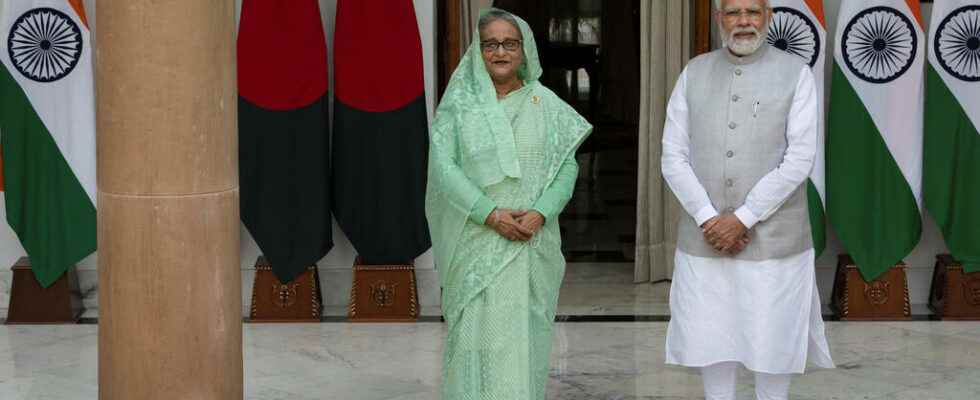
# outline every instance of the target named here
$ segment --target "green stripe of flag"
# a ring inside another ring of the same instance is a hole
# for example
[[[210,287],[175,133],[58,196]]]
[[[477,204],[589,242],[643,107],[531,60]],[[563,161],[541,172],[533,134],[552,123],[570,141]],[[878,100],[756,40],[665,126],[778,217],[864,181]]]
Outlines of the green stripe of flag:
[[[827,211],[830,220],[843,245],[855,261],[865,280],[870,281],[887,271],[909,253],[917,243],[921,232],[921,221],[914,195],[865,106],[836,62],[833,69],[831,92],[831,112],[828,124],[827,151]]]
[[[12,77],[6,68],[0,67],[0,136],[2,142],[7,220],[29,255],[36,278],[44,287],[51,286],[68,268],[96,250],[96,210],[22,89]]]
[[[925,205],[941,229],[948,247],[954,257],[963,264],[965,270],[969,272],[980,271],[980,134],[955,96],[930,63],[927,67],[924,155],[924,172],[923,187]]]

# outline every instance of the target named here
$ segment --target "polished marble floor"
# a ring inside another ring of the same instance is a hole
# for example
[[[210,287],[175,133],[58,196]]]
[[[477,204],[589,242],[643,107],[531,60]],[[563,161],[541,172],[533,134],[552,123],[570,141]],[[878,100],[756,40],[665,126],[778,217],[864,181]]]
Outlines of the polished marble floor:
[[[244,324],[246,399],[276,400],[281,399],[436,400],[440,374],[443,323],[389,324],[322,323],[305,325]],[[828,334],[838,369],[813,371],[794,380],[791,399],[884,400],[980,400],[980,323],[976,322],[924,322],[828,323]],[[579,400],[700,399],[700,378],[694,371],[663,365],[665,322],[636,322],[632,323],[558,323],[556,329],[548,399]],[[0,400],[80,400],[97,398],[97,325],[77,326],[0,326]],[[740,386],[740,399],[751,399],[751,380],[745,375]]]
[[[670,283],[666,282],[651,284],[647,283],[637,284],[633,283],[634,263],[568,262],[559,296],[558,315],[573,316],[648,315],[665,316],[669,315],[668,298]]]

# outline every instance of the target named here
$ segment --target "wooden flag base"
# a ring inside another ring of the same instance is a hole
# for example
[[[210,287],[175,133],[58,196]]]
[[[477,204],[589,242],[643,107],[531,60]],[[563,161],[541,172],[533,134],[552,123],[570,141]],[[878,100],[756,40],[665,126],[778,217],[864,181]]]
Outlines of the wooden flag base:
[[[13,272],[7,320],[5,324],[73,324],[78,322],[85,309],[83,305],[76,272],[74,267],[70,268],[48,288],[44,288],[39,284],[32,271],[30,262],[27,257],[22,257],[10,268]]]
[[[937,256],[930,293],[929,308],[934,312],[936,317],[945,320],[980,320],[980,272],[968,273],[964,272],[961,264],[948,254]]]
[[[413,322],[417,320],[419,312],[417,289],[414,266],[410,264],[398,265],[363,265],[359,256],[355,261],[353,268],[354,272],[348,313],[348,317],[351,322]]]
[[[845,253],[838,256],[838,262],[831,304],[840,320],[849,321],[882,321],[911,320],[911,312],[905,263],[899,263],[871,282],[865,282],[851,257]]]
[[[289,283],[282,283],[273,273],[271,264],[261,255],[255,263],[256,274],[253,283],[250,318],[250,322],[320,322],[322,307],[320,288],[316,266],[311,266]]]

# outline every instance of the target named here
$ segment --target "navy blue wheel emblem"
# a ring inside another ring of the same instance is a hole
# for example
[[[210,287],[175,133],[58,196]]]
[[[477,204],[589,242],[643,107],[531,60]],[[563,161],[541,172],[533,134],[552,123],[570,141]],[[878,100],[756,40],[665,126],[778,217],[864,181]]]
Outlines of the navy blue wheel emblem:
[[[857,14],[847,25],[843,33],[841,48],[843,58],[849,70],[863,80],[873,83],[887,83],[903,75],[911,66],[916,56],[918,37],[912,21],[902,13],[894,8],[878,6],[866,9]]]
[[[11,28],[7,43],[9,56],[12,64],[26,78],[39,82],[50,82],[58,80],[69,74],[76,66],[81,56],[83,46],[81,30],[77,24],[67,15],[60,11],[50,8],[36,8],[28,11],[15,20]]]
[[[773,7],[772,20],[769,24],[767,42],[774,47],[800,57],[812,67],[816,64],[819,57],[821,46],[820,38],[816,25],[803,13],[795,9],[787,7]]]
[[[936,31],[934,42],[934,49],[940,65],[951,75],[963,81],[974,82],[980,81],[980,5],[968,5],[960,8],[952,12],[941,22]]]

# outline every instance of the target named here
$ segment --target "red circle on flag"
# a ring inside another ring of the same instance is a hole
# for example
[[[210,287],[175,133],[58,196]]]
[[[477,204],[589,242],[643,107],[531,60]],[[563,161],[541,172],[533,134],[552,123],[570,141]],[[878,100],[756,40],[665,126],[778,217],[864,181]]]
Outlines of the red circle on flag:
[[[390,111],[404,107],[424,93],[424,81],[421,42],[412,0],[338,0],[334,46],[334,93],[338,100],[349,106],[363,111],[376,112]]]
[[[327,55],[325,39],[317,0],[273,0],[247,1],[243,1],[237,45],[238,57],[238,76],[239,94],[249,101],[264,108],[275,110],[288,110],[307,106],[324,95],[328,87]]]

